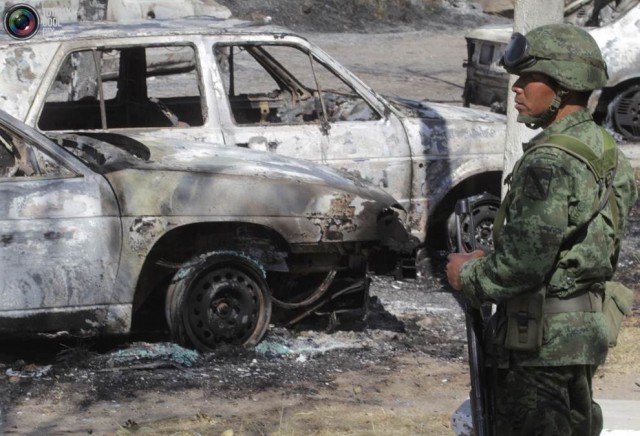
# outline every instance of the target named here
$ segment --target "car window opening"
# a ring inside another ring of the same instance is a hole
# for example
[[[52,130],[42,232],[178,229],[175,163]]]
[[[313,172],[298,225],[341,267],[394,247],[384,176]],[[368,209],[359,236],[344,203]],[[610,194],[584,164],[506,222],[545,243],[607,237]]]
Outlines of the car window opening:
[[[344,121],[370,121],[382,118],[368,103],[340,78],[310,54],[294,46],[267,44],[261,45],[245,43],[241,45],[215,45],[213,49],[223,81],[234,121],[240,125],[263,124],[319,124],[328,130],[328,123]]]
[[[74,174],[63,166],[59,164],[56,160],[39,149],[28,143],[22,138],[4,130],[0,130],[0,178],[25,178],[43,176],[53,176],[68,177]]]
[[[111,49],[86,50],[72,53],[64,60],[55,80],[48,92],[37,126],[44,131],[57,130],[85,130],[127,128],[202,126],[204,122],[200,78],[194,47],[184,46],[139,46]]]

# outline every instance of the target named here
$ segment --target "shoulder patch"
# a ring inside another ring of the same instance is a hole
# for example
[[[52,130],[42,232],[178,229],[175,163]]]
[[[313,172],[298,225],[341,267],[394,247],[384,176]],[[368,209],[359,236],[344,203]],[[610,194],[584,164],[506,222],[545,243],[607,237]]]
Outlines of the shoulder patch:
[[[532,166],[527,168],[525,178],[523,189],[524,195],[534,200],[543,200],[547,199],[553,173],[552,169],[545,167],[538,167]]]

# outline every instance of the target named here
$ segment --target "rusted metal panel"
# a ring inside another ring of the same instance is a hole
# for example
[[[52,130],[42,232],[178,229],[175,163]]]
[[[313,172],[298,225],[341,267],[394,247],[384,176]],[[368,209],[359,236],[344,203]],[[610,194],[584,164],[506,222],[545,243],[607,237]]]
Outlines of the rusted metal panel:
[[[444,104],[403,100],[404,107],[413,115],[406,123],[412,151],[414,155],[436,158],[482,154],[502,154],[503,145],[498,141],[503,140],[506,128],[504,116],[488,112],[448,106]]]
[[[493,171],[501,173],[503,165],[503,150],[506,125],[502,115],[459,108],[452,108],[443,104],[402,100],[401,108],[409,117],[405,122],[412,150],[413,162],[413,185],[411,191],[415,194],[408,209],[410,229],[426,229],[428,216],[452,189],[467,178]]]
[[[225,221],[254,221],[262,219],[283,235],[292,244],[324,241],[327,237],[325,230],[337,226],[342,241],[377,239],[374,220],[384,206],[395,202],[390,196],[358,185],[327,168],[303,162],[291,163],[286,159],[265,153],[222,147],[218,149],[202,144],[185,144],[185,152],[178,154],[172,146],[156,153],[159,148],[152,148],[149,165],[137,165],[138,171],[124,170],[110,173],[106,176],[119,194],[120,207],[124,216],[165,216],[178,218],[182,216],[209,217]],[[367,206],[369,202],[376,205],[373,209]],[[287,222],[277,217],[292,218]],[[336,220],[345,221],[338,226]],[[207,154],[216,160],[206,159]]]
[[[131,325],[131,305],[113,304],[109,305],[71,307],[61,310],[50,308],[27,310],[5,311],[0,312],[0,332],[8,332],[13,333],[18,332],[25,333],[37,331],[44,332],[54,332],[49,335],[62,335],[71,333],[75,336],[94,336],[98,333],[107,334],[124,334],[130,331]]]

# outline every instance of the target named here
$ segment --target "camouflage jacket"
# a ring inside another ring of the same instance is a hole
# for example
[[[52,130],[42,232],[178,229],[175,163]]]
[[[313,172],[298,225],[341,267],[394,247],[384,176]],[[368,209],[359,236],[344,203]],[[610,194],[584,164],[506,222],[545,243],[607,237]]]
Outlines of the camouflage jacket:
[[[619,206],[619,227],[615,233],[611,218],[612,211],[608,204],[589,224],[588,232],[567,248],[567,242],[572,232],[588,221],[597,207],[602,191],[593,174],[582,161],[557,148],[540,147],[523,156],[516,165],[509,192],[505,201],[509,201],[504,224],[494,237],[495,251],[482,258],[465,263],[460,272],[464,295],[473,302],[486,301],[497,303],[499,308],[512,297],[535,292],[546,286],[548,295],[553,294],[565,298],[590,288],[593,284],[610,280],[615,270],[627,216],[637,197],[634,172],[625,156],[619,151],[618,166],[614,184]],[[603,363],[607,353],[607,328],[602,312],[573,312],[545,315],[542,349],[537,353],[525,352],[508,352],[498,346],[499,356],[520,365],[553,366]],[[550,135],[561,133],[575,137],[590,146],[598,155],[602,155],[604,146],[601,130],[586,110],[574,113],[552,124],[530,142],[523,145],[525,153],[533,145],[543,144]]]

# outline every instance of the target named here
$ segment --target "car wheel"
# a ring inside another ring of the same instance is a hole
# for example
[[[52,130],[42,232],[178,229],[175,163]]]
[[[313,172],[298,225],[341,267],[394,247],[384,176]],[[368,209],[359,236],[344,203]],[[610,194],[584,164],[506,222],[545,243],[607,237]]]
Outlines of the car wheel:
[[[241,255],[224,253],[211,255],[197,260],[191,265],[183,268],[177,272],[168,290],[166,300],[166,316],[172,337],[176,342],[193,347],[201,351],[210,351],[223,344],[242,345],[248,347],[256,345],[262,338],[268,326],[271,315],[271,299],[268,286],[261,269],[255,261]]]
[[[616,128],[628,141],[636,141],[640,140],[640,85],[635,85],[625,90],[615,99],[613,111],[613,117]]]
[[[486,195],[474,202],[472,214],[474,227],[473,233],[470,228],[471,223],[469,216],[466,216],[461,223],[463,236],[462,242],[465,253],[473,251],[470,236],[472,234],[475,241],[475,247],[486,252],[492,251],[494,247],[493,234],[493,226],[496,214],[500,206],[500,202],[498,198],[492,195]],[[448,245],[449,251],[458,251],[455,218],[455,213],[448,218]]]

